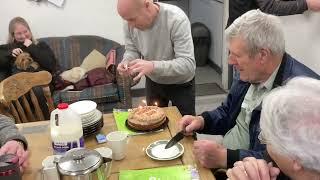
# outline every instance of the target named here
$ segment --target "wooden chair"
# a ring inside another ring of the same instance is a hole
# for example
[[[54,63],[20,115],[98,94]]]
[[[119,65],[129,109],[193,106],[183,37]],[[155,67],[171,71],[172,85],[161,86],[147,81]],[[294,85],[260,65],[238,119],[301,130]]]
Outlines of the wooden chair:
[[[1,113],[8,115],[10,115],[15,119],[15,123],[21,123],[37,121],[41,120],[45,120],[44,113],[40,107],[39,103],[38,98],[35,94],[32,88],[38,86],[42,87],[42,90],[45,97],[47,106],[48,106],[49,114],[54,110],[53,100],[52,99],[49,84],[53,78],[50,73],[46,71],[41,71],[39,72],[22,72],[11,76],[7,78],[0,83],[0,103]]]

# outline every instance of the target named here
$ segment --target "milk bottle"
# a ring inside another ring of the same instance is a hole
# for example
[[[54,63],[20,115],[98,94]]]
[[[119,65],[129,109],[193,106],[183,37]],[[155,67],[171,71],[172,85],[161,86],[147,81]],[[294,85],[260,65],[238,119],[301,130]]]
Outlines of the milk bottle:
[[[83,136],[82,123],[80,115],[73,111],[69,108],[67,103],[60,103],[62,104],[58,104],[58,108],[51,112],[50,123],[51,133],[52,145],[54,152],[54,154],[63,154],[69,150],[73,148],[82,147],[84,147],[84,140]]]

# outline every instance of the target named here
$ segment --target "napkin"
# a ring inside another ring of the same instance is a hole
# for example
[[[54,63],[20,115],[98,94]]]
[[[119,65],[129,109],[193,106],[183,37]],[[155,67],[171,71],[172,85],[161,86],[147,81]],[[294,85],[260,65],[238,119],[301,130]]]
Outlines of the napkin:
[[[143,180],[166,180],[170,179],[171,180],[200,180],[199,175],[197,171],[193,166],[189,165],[181,165],[177,166],[165,167],[148,169],[138,170],[122,170],[120,171],[119,180],[138,180],[136,179]]]
[[[116,122],[117,127],[119,131],[124,131],[128,133],[129,135],[133,135],[137,133],[133,131],[132,131],[126,127],[125,123],[128,117],[129,113],[128,111],[120,111],[114,110],[113,112],[114,118]]]

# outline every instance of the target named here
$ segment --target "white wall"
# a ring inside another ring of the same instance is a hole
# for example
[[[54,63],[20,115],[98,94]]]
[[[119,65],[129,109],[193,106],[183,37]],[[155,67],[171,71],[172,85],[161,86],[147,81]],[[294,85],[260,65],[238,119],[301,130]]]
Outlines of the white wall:
[[[225,31],[223,31],[223,36],[222,59],[222,85],[224,89],[229,89],[229,78],[233,78],[231,77],[229,77],[229,67],[227,59],[228,57],[228,53],[226,40],[225,35]],[[226,27],[227,22],[228,18],[229,6],[229,0],[224,0],[224,12],[223,23],[223,27]]]
[[[191,23],[198,22],[204,23],[209,29],[211,33],[211,45],[209,55],[209,57],[213,63],[217,65],[218,67],[222,68],[222,63],[223,41],[223,29],[224,31],[223,24],[224,5],[223,1],[219,0],[190,0],[190,19]]]
[[[123,44],[122,19],[117,13],[116,8],[116,4],[117,0],[65,0],[64,8],[59,8],[45,1],[38,3],[27,0],[1,0],[0,13],[0,20],[1,24],[0,29],[0,44],[5,43],[7,38],[9,21],[16,16],[22,16],[27,20],[36,38],[51,36],[87,35],[96,35],[111,39],[120,43]]]
[[[281,17],[282,22],[283,22],[286,40],[286,48],[287,52],[300,61],[312,69],[316,72],[320,74],[320,13],[305,12],[304,14],[291,16]]]

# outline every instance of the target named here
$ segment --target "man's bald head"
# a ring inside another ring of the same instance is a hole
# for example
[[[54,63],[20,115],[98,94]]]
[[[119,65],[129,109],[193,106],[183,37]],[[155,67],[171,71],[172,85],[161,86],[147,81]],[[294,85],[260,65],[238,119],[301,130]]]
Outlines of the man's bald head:
[[[150,27],[155,19],[159,10],[158,5],[154,4],[152,0],[118,0],[117,9],[119,14],[123,19],[127,21],[129,26],[132,27],[142,30],[144,30]]]
[[[127,17],[127,16],[132,14],[133,13],[137,13],[143,6],[146,1],[150,1],[148,0],[118,0],[117,8],[119,15],[123,17]]]

